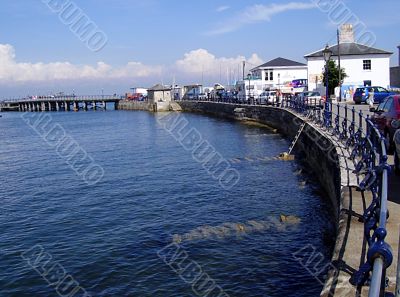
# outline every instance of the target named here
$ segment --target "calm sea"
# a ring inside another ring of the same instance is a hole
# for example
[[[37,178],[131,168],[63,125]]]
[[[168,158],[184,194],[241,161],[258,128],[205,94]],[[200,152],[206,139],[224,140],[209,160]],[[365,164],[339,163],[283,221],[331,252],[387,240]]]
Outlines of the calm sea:
[[[200,115],[181,114],[194,129],[240,174],[240,181],[229,190],[225,190],[211,174],[167,131],[160,125],[156,115],[146,112],[98,111],[46,113],[50,121],[46,129],[58,127],[86,153],[85,166],[93,164],[104,170],[104,175],[96,184],[88,184],[79,172],[69,165],[67,160],[54,145],[54,141],[46,141],[45,131],[36,131],[21,117],[22,113],[4,113],[0,121],[0,200],[2,207],[0,215],[0,296],[84,296],[85,292],[93,296],[219,296],[268,296],[319,296],[322,286],[323,275],[312,275],[315,268],[300,264],[304,251],[315,248],[328,263],[332,246],[333,230],[329,214],[330,207],[311,175],[296,162],[286,162],[270,159],[288,149],[289,141],[264,129]],[[297,217],[283,223],[279,221],[280,214]],[[199,275],[209,280],[204,286],[195,281]]]

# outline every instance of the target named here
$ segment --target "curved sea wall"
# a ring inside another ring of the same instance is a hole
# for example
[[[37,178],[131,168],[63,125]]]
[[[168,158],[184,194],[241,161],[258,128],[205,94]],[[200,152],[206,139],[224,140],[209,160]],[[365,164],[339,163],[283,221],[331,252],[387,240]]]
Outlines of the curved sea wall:
[[[359,222],[355,211],[362,213],[363,199],[353,190],[357,183],[352,173],[352,165],[348,162],[347,153],[342,145],[312,123],[307,122],[306,119],[286,109],[268,106],[252,106],[207,102],[197,102],[183,101],[179,103],[183,111],[206,114],[231,119],[258,122],[269,126],[290,139],[294,139],[303,124],[305,125],[296,145],[296,151],[306,162],[317,178],[332,206],[331,213],[336,222],[336,238],[331,262],[321,268],[323,260],[321,255],[313,248],[311,240],[309,246],[299,252],[299,264],[309,271],[324,287],[321,293],[321,297],[344,296],[355,296],[357,288],[350,284],[351,269],[357,270],[360,262],[363,257],[363,223]],[[364,288],[360,296],[367,296]],[[325,274],[327,269],[329,271],[327,277]]]

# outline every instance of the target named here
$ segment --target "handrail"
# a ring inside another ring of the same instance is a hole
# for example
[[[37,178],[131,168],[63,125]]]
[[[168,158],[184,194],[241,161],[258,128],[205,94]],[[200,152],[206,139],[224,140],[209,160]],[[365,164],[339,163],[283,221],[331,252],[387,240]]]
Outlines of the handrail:
[[[277,100],[270,102],[272,106],[292,110],[303,115],[307,115],[309,119],[333,135],[337,136],[351,152],[350,157],[355,163],[354,173],[363,178],[358,186],[361,191],[370,191],[372,195],[372,201],[363,214],[364,232],[368,246],[367,260],[351,278],[351,284],[358,286],[363,286],[370,282],[369,297],[383,296],[386,283],[386,269],[392,264],[393,258],[390,245],[384,241],[387,234],[386,225],[388,214],[387,204],[388,184],[388,173],[390,168],[387,162],[387,156],[385,139],[369,117],[363,115],[362,111],[356,112],[354,107],[350,109],[346,105],[318,100],[301,100],[294,96],[289,95]],[[236,97],[227,99],[215,97],[200,101],[208,101],[247,105],[258,105],[262,101],[257,97]]]

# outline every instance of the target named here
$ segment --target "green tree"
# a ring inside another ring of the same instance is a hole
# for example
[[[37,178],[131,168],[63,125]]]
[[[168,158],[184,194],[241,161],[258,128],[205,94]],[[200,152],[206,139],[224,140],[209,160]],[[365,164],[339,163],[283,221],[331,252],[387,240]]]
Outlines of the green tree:
[[[339,86],[339,70],[337,66],[335,61],[331,60],[330,60],[328,64],[328,83],[329,95],[335,94],[334,93],[334,89]],[[341,68],[341,83],[342,85],[344,80],[347,76],[346,72],[343,68]],[[325,76],[326,74],[324,70],[323,77],[323,81],[325,88],[326,86],[326,78]]]

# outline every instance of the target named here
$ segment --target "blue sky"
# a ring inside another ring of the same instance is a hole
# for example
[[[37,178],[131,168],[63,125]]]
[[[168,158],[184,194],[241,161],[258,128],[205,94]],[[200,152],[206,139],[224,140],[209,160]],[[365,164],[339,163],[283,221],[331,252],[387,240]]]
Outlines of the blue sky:
[[[75,0],[0,0],[0,61],[0,97],[60,91],[82,93],[98,93],[102,88],[107,93],[123,93],[133,86],[150,86],[159,82],[170,83],[174,80],[179,84],[198,83],[211,84],[220,80],[224,83],[237,77],[241,61],[246,60],[248,66],[252,67],[279,56],[304,62],[303,55],[321,48],[327,43],[334,44],[336,29],[342,20],[335,9],[342,9],[352,22],[358,18],[361,25],[359,31],[365,31],[376,36],[373,46],[394,52],[391,65],[397,64],[398,29],[400,24],[400,18],[396,15],[400,9],[400,2],[396,0],[368,1],[354,0],[253,1],[191,0]],[[79,10],[81,16],[86,16],[107,38],[107,42],[101,50],[94,52],[62,21],[61,12],[70,4]],[[58,12],[51,8],[62,7]]]

